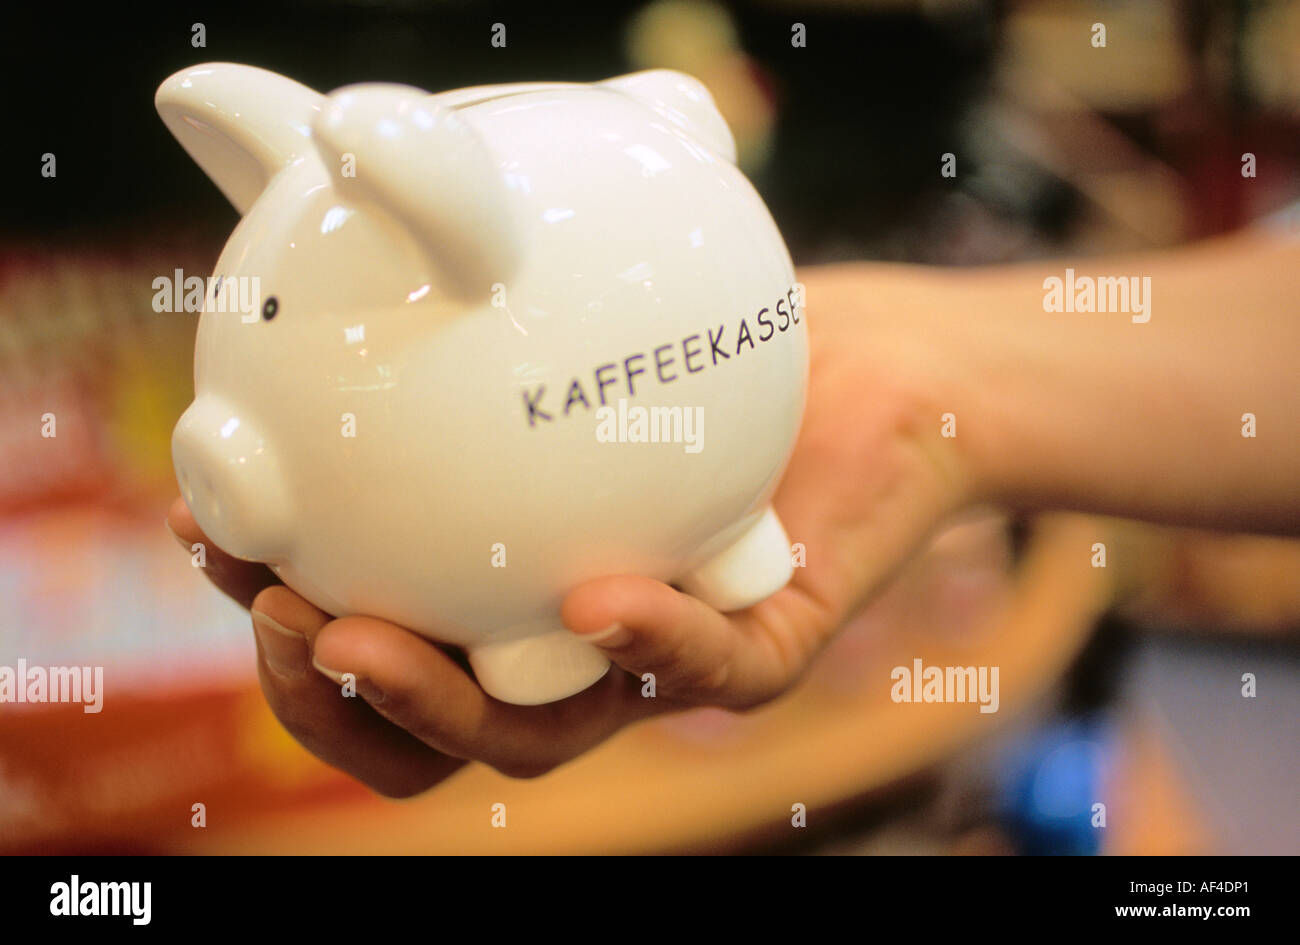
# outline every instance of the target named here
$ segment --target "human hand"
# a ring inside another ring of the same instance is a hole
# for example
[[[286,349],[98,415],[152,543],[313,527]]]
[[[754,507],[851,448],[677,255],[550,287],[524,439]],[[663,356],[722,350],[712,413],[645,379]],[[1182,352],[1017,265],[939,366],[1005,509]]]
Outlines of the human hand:
[[[807,560],[785,589],[746,611],[726,615],[661,582],[638,576],[609,576],[573,588],[561,608],[565,624],[604,652],[619,668],[582,693],[546,706],[514,706],[487,696],[453,652],[388,621],[362,616],[332,618],[280,583],[267,567],[233,559],[207,542],[207,573],[212,582],[253,613],[261,687],[275,716],[306,749],[388,796],[410,796],[435,785],[473,759],[513,777],[537,776],[577,756],[634,721],[700,704],[745,709],[774,699],[795,684],[837,628],[917,549],[942,518],[972,497],[962,460],[939,434],[944,393],[954,373],[938,357],[943,326],[903,315],[912,284],[892,267],[837,266],[803,270],[809,316],[811,367],[807,405],[800,436],[773,503],[792,540],[805,545]],[[167,523],[186,547],[205,539],[182,499],[171,507]],[[358,700],[341,697],[341,674],[354,673]],[[656,697],[643,698],[641,676],[654,673]]]

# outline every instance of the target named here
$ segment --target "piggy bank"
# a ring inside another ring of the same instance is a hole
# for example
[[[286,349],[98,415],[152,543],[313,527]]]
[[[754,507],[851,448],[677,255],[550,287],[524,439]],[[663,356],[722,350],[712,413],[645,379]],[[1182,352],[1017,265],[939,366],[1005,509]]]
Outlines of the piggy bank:
[[[515,704],[549,703],[589,687],[610,668],[606,657],[563,626],[558,612],[566,591],[597,575],[640,574],[673,584],[725,612],[749,607],[782,587],[791,577],[791,544],[769,503],[800,426],[807,374],[806,321],[789,254],[766,207],[736,165],[732,135],[702,83],[676,71],[647,71],[593,84],[539,83],[477,87],[435,94],[400,85],[362,83],[325,96],[272,72],[235,64],[208,64],[178,73],[162,83],[155,100],[164,123],[242,215],[205,286],[195,344],[195,398],[173,431],[173,457],[181,493],[211,541],[238,558],[267,563],[285,584],[331,615],[375,615],[464,650],[479,684],[493,697]]]

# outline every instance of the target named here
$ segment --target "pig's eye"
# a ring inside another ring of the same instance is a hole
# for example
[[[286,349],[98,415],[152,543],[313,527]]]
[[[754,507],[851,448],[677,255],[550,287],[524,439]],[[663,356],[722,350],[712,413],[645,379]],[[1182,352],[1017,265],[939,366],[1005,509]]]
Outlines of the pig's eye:
[[[279,306],[277,298],[273,296],[266,299],[262,309],[262,316],[264,320],[269,321],[273,319],[278,312]]]

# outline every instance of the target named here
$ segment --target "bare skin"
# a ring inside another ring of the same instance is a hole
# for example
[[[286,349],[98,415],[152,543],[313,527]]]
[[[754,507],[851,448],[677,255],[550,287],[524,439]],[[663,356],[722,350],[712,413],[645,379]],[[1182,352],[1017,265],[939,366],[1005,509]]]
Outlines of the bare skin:
[[[637,576],[609,576],[572,589],[561,610],[567,627],[598,645],[619,668],[590,689],[559,703],[534,707],[509,706],[486,695],[452,654],[410,631],[372,617],[331,618],[283,585],[263,566],[235,560],[208,544],[208,578],[254,614],[260,683],[273,712],[305,748],[387,796],[411,796],[432,787],[470,761],[481,761],[512,777],[535,777],[583,753],[631,722],[701,704],[743,709],[766,703],[792,688],[837,629],[901,567],[951,514],[978,502],[1027,510],[1065,508],[1243,530],[1300,533],[1300,391],[1295,364],[1300,341],[1300,248],[1247,235],[1157,256],[951,271],[863,263],[804,269],[812,359],[808,403],[801,432],[774,504],[792,539],[807,546],[807,563],[784,590],[745,612],[724,615],[663,583]],[[1043,279],[1068,265],[1083,273],[1152,276],[1152,320],[1134,325],[1126,313],[1045,313]],[[167,522],[185,546],[205,539],[181,499],[174,501]],[[337,676],[355,673],[360,700],[342,698]],[[1258,414],[1259,436],[1242,438],[1240,416]],[[642,698],[640,675],[656,675],[657,698]],[[945,413],[955,417],[957,436],[941,435]]]

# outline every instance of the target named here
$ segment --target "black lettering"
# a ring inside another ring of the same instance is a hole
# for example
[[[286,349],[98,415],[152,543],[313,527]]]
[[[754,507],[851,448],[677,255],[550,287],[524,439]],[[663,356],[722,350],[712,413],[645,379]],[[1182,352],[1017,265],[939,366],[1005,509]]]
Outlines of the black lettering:
[[[760,329],[760,341],[765,341],[770,339],[775,333],[771,320],[763,317],[770,309],[764,308],[758,313],[757,318],[760,326],[765,326],[769,331],[765,336]]]
[[[697,333],[684,339],[682,343],[686,368],[689,373],[697,373],[705,368],[702,364],[698,369],[691,366],[691,357],[703,354],[701,349],[691,350],[689,346],[690,342],[699,340],[700,336]]]
[[[537,389],[535,398],[530,398],[527,390],[522,391],[525,403],[528,410],[528,416],[530,427],[535,426],[537,417],[547,421],[553,420],[551,416],[540,409],[538,405],[545,391],[545,385],[541,385]]]
[[[778,327],[781,332],[787,331],[791,323],[789,312],[782,309],[785,300],[779,300],[776,307],[777,313],[785,319],[785,322]]]
[[[715,366],[718,362],[718,356],[720,355],[725,359],[729,359],[730,355],[725,351],[719,347],[724,331],[724,326],[720,325],[716,339],[712,330],[707,330],[712,351],[713,363]]]
[[[637,359],[644,359],[644,353],[638,353],[628,357],[623,361],[628,385],[629,397],[634,396],[635,392],[633,379],[635,376],[645,372],[644,367],[637,370],[631,370],[631,362]]]
[[[602,406],[606,405],[606,400],[604,392],[605,387],[615,382],[616,378],[611,378],[607,380],[602,380],[602,372],[606,370],[613,370],[618,366],[612,363],[599,366],[595,372],[595,377],[598,388],[598,392],[600,400]]]
[[[568,416],[572,405],[575,401],[579,401],[585,409],[591,409],[579,381],[575,377],[570,386],[564,407],[564,413],[566,417]]]
[[[667,383],[676,379],[677,375],[675,374],[671,377],[665,378],[663,372],[663,368],[672,363],[674,359],[669,358],[666,362],[660,359],[660,352],[671,350],[672,345],[662,345],[654,349],[654,352],[658,376],[661,383]]]
[[[792,314],[792,319],[794,324],[798,324],[800,320],[798,316],[798,308],[793,299],[796,290],[792,288],[787,293],[787,299],[789,303]]]
[[[742,319],[740,325],[740,331],[736,348],[736,353],[738,356],[742,344],[747,340],[752,350],[755,346],[746,321]]]

